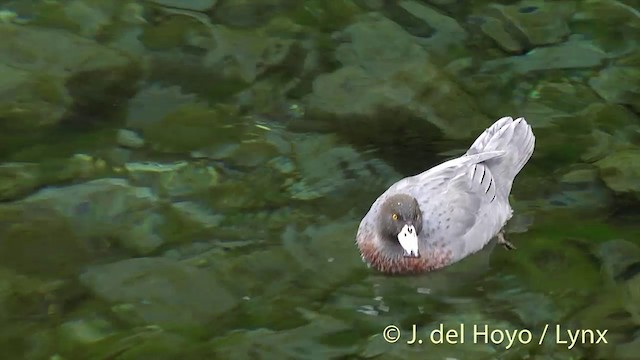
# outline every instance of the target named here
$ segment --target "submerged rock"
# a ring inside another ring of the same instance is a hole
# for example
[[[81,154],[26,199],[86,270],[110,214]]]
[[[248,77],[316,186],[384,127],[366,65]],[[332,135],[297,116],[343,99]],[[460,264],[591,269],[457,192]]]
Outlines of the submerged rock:
[[[197,224],[199,228],[205,229],[214,228],[221,224],[224,218],[224,215],[212,212],[209,208],[195,202],[183,201],[175,202],[172,207],[177,211],[179,215],[184,217],[185,222],[189,222]],[[181,229],[180,231],[184,233]]]
[[[596,254],[602,262],[602,267],[610,285],[615,285],[621,292],[624,307],[631,315],[633,321],[636,325],[640,325],[640,246],[636,243],[625,240],[618,239],[606,242],[600,245],[596,250]]]
[[[295,55],[294,47],[296,43],[293,39],[275,37],[268,34],[268,28],[261,31],[246,31],[227,28],[216,24],[213,32],[215,47],[209,51],[204,59],[204,67],[220,71],[224,78],[237,80],[248,84],[253,82],[258,77],[280,66],[284,66]]]
[[[164,164],[160,163],[128,163],[124,166],[132,183],[140,186],[151,187],[159,196],[176,197],[180,197],[191,196],[195,194],[204,194],[213,187],[217,185],[219,176],[215,168],[206,164],[192,163],[185,161]]]
[[[354,228],[358,225],[356,221],[344,220],[325,225],[312,225],[299,233],[290,227],[283,232],[282,238],[283,248],[290,254],[292,259],[298,264],[300,273],[314,274],[305,281],[306,285],[315,290],[330,289],[345,281],[357,271],[364,268],[362,261],[350,251],[353,245],[344,239],[351,236]]]
[[[202,95],[208,99],[226,99],[247,88],[255,81],[269,75],[282,74],[289,78],[296,76],[303,67],[304,57],[298,40],[303,35],[299,26],[289,21],[273,21],[260,28],[251,30],[232,28],[219,24],[212,24],[205,18],[195,20],[188,18],[189,23],[162,23],[157,26],[167,27],[152,30],[159,33],[154,35],[151,29],[145,32],[144,36],[146,45],[156,49],[173,51],[157,51],[150,57],[151,67],[151,77],[164,83],[176,84],[182,87],[185,91]],[[185,52],[184,48],[197,49],[189,53]],[[183,36],[172,35],[177,31],[181,31]]]
[[[565,40],[570,35],[569,20],[576,7],[575,1],[553,2],[548,2],[533,0],[524,0],[510,5],[491,4],[486,7],[478,9],[473,16],[480,24],[480,30],[489,37],[494,40],[499,47],[510,53],[520,54],[526,49],[539,46],[556,44]]]
[[[213,8],[219,0],[191,0],[187,1],[181,0],[146,0],[149,2],[164,6],[187,10],[198,11],[202,12]]]
[[[103,318],[97,317],[93,317],[91,318],[81,318],[67,321],[60,326],[57,333],[59,341],[63,344],[63,348],[67,346],[75,348],[82,346],[87,346],[94,345],[117,334],[112,323]]]
[[[595,92],[587,86],[579,82],[569,81],[541,81],[529,90],[525,98],[512,100],[517,107],[521,109],[522,116],[534,119],[536,127],[550,126],[555,123],[562,123],[564,119],[577,115],[582,116],[586,108],[594,104],[598,104],[602,101]]]
[[[480,27],[481,31],[495,41],[498,46],[504,50],[511,53],[521,53],[525,47],[516,39],[518,38],[509,33],[503,22],[495,18],[486,16],[481,19],[482,23]]]
[[[421,42],[430,54],[434,54],[441,58],[449,58],[454,51],[464,48],[464,42],[468,36],[464,28],[453,18],[445,15],[428,5],[414,0],[403,0],[398,3],[399,6],[434,29],[435,33],[428,38]]]
[[[600,172],[600,176],[608,187],[617,194],[634,196],[636,199],[640,199],[640,149],[635,148],[617,151],[594,163]]]
[[[136,149],[144,146],[144,140],[139,134],[134,131],[127,129],[118,129],[117,136],[116,140],[119,145],[126,148]]]
[[[166,152],[185,153],[211,146],[222,146],[236,144],[242,139],[243,131],[242,124],[238,123],[235,110],[225,107],[212,108],[196,103],[183,105],[159,120],[146,125],[143,131],[145,140],[156,150]]]
[[[244,27],[248,28],[257,26],[266,23],[271,16],[276,14],[278,10],[282,10],[286,5],[289,0],[221,0],[212,13],[214,19],[223,24],[235,27]]]
[[[550,2],[531,0],[524,0],[512,5],[508,5],[504,6],[495,4],[490,6],[494,9],[496,9],[505,20],[508,25],[513,27],[519,31],[529,44],[534,46],[547,45],[558,43],[565,39],[569,35],[570,31],[568,21],[574,11],[576,6],[575,1],[554,2]]]
[[[548,202],[553,207],[569,208],[586,212],[598,212],[608,208],[612,204],[611,194],[607,189],[599,178],[597,169],[592,166],[585,165],[583,166],[576,166],[570,169],[560,177],[559,182],[560,182],[558,191],[549,197]]]
[[[25,319],[34,319],[43,320],[59,318],[65,306],[84,294],[81,289],[69,282],[51,278],[45,274],[40,274],[46,276],[26,276],[8,268],[4,265],[12,266],[3,260],[3,265],[0,269],[0,321],[3,325],[3,342],[6,341],[7,331],[16,331],[16,335],[22,331]],[[21,325],[11,328],[16,322]],[[29,335],[34,334],[30,328]],[[23,258],[22,260],[29,261]]]
[[[341,334],[351,328],[347,322],[325,315],[317,314],[299,307],[298,311],[307,317],[307,323],[297,327],[278,331],[270,329],[244,330],[230,333],[224,336],[210,340],[209,344],[214,350],[215,357],[221,356],[240,359],[257,357],[261,358],[298,359],[304,360],[338,358],[353,357],[355,349],[351,346],[337,346],[325,343],[322,339]]]
[[[126,125],[130,128],[140,130],[144,129],[160,121],[166,116],[187,105],[206,106],[194,94],[186,94],[177,86],[164,87],[156,85],[150,85],[143,88],[129,101],[126,116]]]
[[[602,64],[608,57],[606,53],[588,41],[575,40],[560,44],[546,47],[535,48],[524,55],[498,59],[485,62],[482,67],[484,71],[512,71],[517,74],[522,74],[544,70],[575,69],[596,67]]]
[[[410,138],[415,134],[437,136],[438,131],[451,138],[463,138],[470,135],[475,129],[482,127],[489,122],[480,112],[473,99],[445,75],[444,71],[430,61],[428,53],[417,44],[414,39],[398,25],[380,16],[368,15],[346,29],[341,36],[345,41],[336,49],[336,57],[343,66],[334,72],[318,76],[313,83],[313,90],[307,99],[307,118],[326,119],[332,122],[332,126],[356,140],[365,141],[369,144],[394,142],[404,138]]]
[[[39,180],[40,170],[40,165],[33,163],[5,163],[0,165],[0,201],[12,199],[25,195],[34,190],[41,185]]]
[[[599,243],[591,251],[600,262],[604,282],[595,295],[578,313],[573,316],[580,328],[592,328],[607,329],[607,338],[609,345],[595,348],[598,358],[635,359],[640,345],[640,334],[628,331],[638,327],[640,323],[640,265],[640,247],[634,239],[617,238]]]
[[[223,288],[219,284],[213,273],[165,258],[135,258],[104,265],[92,266],[80,276],[80,281],[101,299],[114,305],[122,319],[132,323],[152,324],[166,327],[204,325],[214,320],[218,316],[227,312],[236,305],[237,300]]]
[[[44,189],[22,200],[6,205],[9,209],[15,209],[23,214],[23,221],[46,220],[40,216],[48,213],[46,222],[31,231],[37,231],[48,235],[41,238],[34,235],[34,241],[54,244],[58,241],[48,240],[53,236],[65,241],[80,241],[77,246],[83,251],[103,247],[111,241],[137,254],[145,254],[154,250],[165,242],[160,231],[165,221],[158,198],[147,188],[132,186],[123,179],[107,178],[64,187]],[[21,240],[25,249],[14,251],[35,251],[27,240]],[[61,255],[56,261],[66,261],[67,256]],[[15,234],[15,241],[20,242],[20,234]],[[10,224],[8,230],[15,228]],[[57,229],[64,226],[64,231]],[[71,257],[74,251],[69,251]]]
[[[105,330],[91,328],[83,329],[84,324],[75,325],[78,329],[60,328],[56,338],[56,347],[62,350],[58,353],[66,358],[100,359],[107,359],[115,357],[122,360],[149,359],[167,359],[176,358],[187,359],[208,358],[199,354],[203,351],[196,352],[197,344],[185,334],[180,335],[166,330],[158,326],[143,326],[116,332],[98,341],[92,342],[85,342],[83,338],[78,339],[74,333],[69,333],[69,330],[101,332]],[[95,327],[101,324],[86,324]]]
[[[640,35],[640,13],[638,10],[637,1],[635,6],[628,1],[610,0],[590,0],[586,1],[578,1],[578,10],[574,16],[571,25],[574,34],[585,34],[592,42],[613,55],[628,53],[637,49],[637,40]]]
[[[592,145],[582,154],[581,159],[586,162],[592,163],[605,157],[616,151],[632,148],[640,132],[640,119],[629,109],[623,106],[609,103],[593,103],[585,108],[580,115],[581,119],[592,125],[592,129],[591,133],[592,141]]]
[[[94,1],[80,0],[73,0],[65,3],[61,12],[70,24],[74,24],[77,28],[76,32],[84,37],[93,38],[111,23],[111,17],[115,12],[115,8],[119,5],[116,3],[102,3]],[[45,18],[46,15],[40,15]]]
[[[287,190],[294,199],[307,200],[322,198],[333,195],[350,193],[353,189],[373,189],[388,186],[392,180],[398,179],[400,175],[392,168],[385,163],[379,160],[367,158],[350,146],[340,144],[334,135],[312,135],[306,136],[302,135],[297,138],[293,145],[293,165],[295,169],[295,180],[287,184]]]
[[[3,40],[0,44],[0,71],[4,74],[0,80],[0,127],[7,131],[17,130],[30,131],[59,123],[62,119],[71,119],[86,122],[103,120],[116,112],[119,104],[125,103],[127,98],[133,94],[137,81],[141,75],[137,62],[117,51],[64,31],[6,24],[0,24],[0,36]]]
[[[21,202],[0,205],[0,248],[0,264],[21,274],[40,276],[47,278],[59,278],[73,275],[83,267],[92,261],[96,255],[102,252],[106,247],[99,239],[83,238],[78,235],[71,221],[63,217],[50,207],[26,204]]]
[[[75,181],[94,178],[98,176],[103,175],[109,171],[108,167],[104,160],[84,154],[76,154],[71,157],[66,159],[56,159],[43,161],[39,163],[29,162],[12,162],[0,164],[0,201],[13,200],[27,195],[46,185],[50,185],[68,181]]]
[[[598,75],[589,80],[589,85],[603,98],[609,102],[618,104],[630,106],[640,113],[640,68],[637,66],[611,66],[600,71]]]
[[[630,29],[640,30],[640,12],[627,2],[614,0],[587,0],[589,1],[580,2],[579,12],[576,16],[577,19],[592,19],[597,20],[603,24],[624,26],[625,30]],[[601,16],[605,14],[608,16]]]
[[[51,125],[58,123],[71,106],[73,100],[65,89],[64,82],[45,74],[35,74],[27,70],[5,64],[0,60],[0,107],[0,126],[3,130],[0,140],[17,131],[27,131]],[[0,24],[0,28],[4,25]]]

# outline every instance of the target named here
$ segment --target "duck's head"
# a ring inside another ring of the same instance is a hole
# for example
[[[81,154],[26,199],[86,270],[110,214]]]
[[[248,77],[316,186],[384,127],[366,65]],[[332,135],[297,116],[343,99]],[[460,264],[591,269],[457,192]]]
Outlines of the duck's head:
[[[416,258],[420,257],[419,248],[419,236],[421,233],[423,225],[422,218],[422,212],[417,201],[413,196],[406,194],[396,194],[389,197],[382,203],[377,218],[377,226],[383,241],[386,241],[392,249],[395,247],[397,251],[402,251],[403,256]]]

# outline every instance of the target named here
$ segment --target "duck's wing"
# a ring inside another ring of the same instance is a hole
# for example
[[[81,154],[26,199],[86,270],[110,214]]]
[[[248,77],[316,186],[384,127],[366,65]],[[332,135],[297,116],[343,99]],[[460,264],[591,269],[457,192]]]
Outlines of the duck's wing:
[[[431,232],[430,237],[459,238],[466,234],[476,223],[483,207],[499,199],[495,179],[490,169],[484,162],[488,160],[502,156],[503,152],[496,151],[473,155],[466,155],[450,161],[423,173],[396,183],[393,188],[393,193],[408,193],[416,198],[422,211],[426,227]]]

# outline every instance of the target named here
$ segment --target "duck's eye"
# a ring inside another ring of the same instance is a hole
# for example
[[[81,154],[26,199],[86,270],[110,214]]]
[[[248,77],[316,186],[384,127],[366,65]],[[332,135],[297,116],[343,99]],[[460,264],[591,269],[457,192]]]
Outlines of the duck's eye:
[[[395,221],[397,221],[399,217],[398,218],[398,214],[394,213],[392,215],[392,219]]]

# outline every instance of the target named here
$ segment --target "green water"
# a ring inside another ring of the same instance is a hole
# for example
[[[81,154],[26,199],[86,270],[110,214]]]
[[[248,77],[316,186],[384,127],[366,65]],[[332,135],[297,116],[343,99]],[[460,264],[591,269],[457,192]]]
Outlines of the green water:
[[[0,354],[6,359],[635,359],[640,348],[640,194],[640,1],[545,2],[367,1],[222,0],[218,1],[20,1],[0,1],[0,260]],[[439,271],[415,276],[391,276],[375,272],[362,262],[354,240],[358,224],[378,195],[394,182],[462,154],[480,132],[501,116],[525,116],[536,134],[536,152],[515,180],[511,200],[515,215],[507,225],[507,237],[518,249],[509,251],[491,241],[482,251]]]

